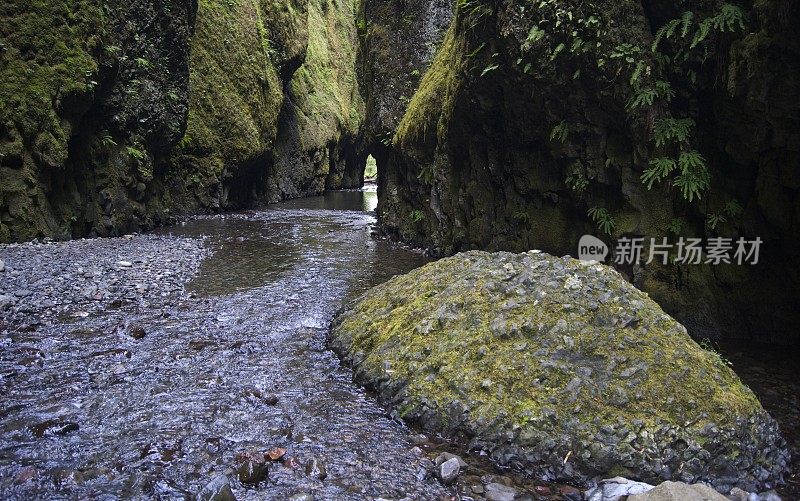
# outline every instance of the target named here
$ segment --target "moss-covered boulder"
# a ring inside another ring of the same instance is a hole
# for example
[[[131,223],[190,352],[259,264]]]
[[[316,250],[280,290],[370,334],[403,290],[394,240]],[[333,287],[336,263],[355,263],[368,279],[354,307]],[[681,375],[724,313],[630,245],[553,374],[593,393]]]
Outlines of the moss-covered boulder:
[[[690,482],[708,482],[724,493],[734,486],[749,490],[769,488],[780,482],[789,457],[775,421],[763,410],[755,395],[744,385],[718,354],[704,349],[691,340],[683,326],[664,313],[657,304],[609,267],[533,252],[522,254],[471,252],[447,258],[373,288],[333,321],[332,346],[354,369],[358,381],[377,390],[384,402],[396,408],[400,416],[429,430],[469,440],[469,448],[488,452],[495,461],[543,478],[585,482],[597,475],[623,475],[650,482],[672,479]]]

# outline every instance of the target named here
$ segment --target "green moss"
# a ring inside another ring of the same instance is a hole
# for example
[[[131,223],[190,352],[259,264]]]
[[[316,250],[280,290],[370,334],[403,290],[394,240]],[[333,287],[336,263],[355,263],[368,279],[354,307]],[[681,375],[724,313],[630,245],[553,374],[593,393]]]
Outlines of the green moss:
[[[252,159],[268,149],[276,135],[277,120],[283,98],[282,85],[271,58],[270,47],[262,17],[264,8],[258,0],[238,0],[234,2],[215,0],[200,0],[192,48],[190,82],[190,109],[188,126],[183,146],[186,151],[209,160],[196,163],[207,169],[218,169],[222,167],[234,170],[242,163]],[[197,172],[201,176],[218,177],[222,172]]]
[[[101,0],[8,0],[0,5],[0,128],[0,215],[4,220],[0,225],[0,241],[25,240],[52,233],[57,222],[48,220],[45,214],[50,202],[44,197],[39,180],[39,172],[62,169],[67,159],[71,119],[84,113],[96,85],[97,62],[96,56],[100,49],[104,26]]]
[[[418,89],[411,100],[392,142],[401,147],[410,147],[415,141],[424,140],[431,134],[435,133],[437,138],[443,138],[446,133],[446,127],[453,110],[456,94],[460,85],[459,74],[465,63],[465,42],[459,36],[459,24],[456,18],[446,34],[436,57],[422,79]]]
[[[304,138],[308,146],[323,145],[338,135],[339,131],[346,131],[355,134],[360,126],[363,116],[364,105],[358,90],[355,68],[357,37],[352,3],[347,2],[340,4],[332,0],[313,0],[308,7],[308,28],[309,42],[304,63],[295,74],[290,84],[295,104],[302,114]]]
[[[3,25],[0,43],[0,122],[4,128],[12,126],[17,128],[29,142],[39,133],[47,133],[64,148],[69,133],[63,130],[60,114],[65,101],[79,95],[90,94],[95,85],[92,80],[97,70],[97,64],[93,55],[98,49],[103,26],[100,0],[66,0],[56,1],[34,0],[9,0],[0,5],[0,19]]]

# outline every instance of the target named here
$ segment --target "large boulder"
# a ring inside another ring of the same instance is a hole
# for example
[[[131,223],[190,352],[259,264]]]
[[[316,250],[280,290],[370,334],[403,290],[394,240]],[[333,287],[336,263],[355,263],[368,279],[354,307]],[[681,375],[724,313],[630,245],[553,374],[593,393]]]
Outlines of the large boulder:
[[[621,475],[653,483],[665,480],[709,483],[725,493],[735,486],[751,491],[772,487],[781,481],[789,456],[777,425],[719,354],[703,349],[690,338],[685,328],[665,313],[647,294],[637,290],[610,267],[533,252],[524,254],[469,252],[435,262],[370,290],[333,321],[331,346],[355,369],[356,380],[372,388],[405,419],[429,430],[469,440],[470,449],[486,451],[497,462],[545,479],[584,482],[598,475]]]

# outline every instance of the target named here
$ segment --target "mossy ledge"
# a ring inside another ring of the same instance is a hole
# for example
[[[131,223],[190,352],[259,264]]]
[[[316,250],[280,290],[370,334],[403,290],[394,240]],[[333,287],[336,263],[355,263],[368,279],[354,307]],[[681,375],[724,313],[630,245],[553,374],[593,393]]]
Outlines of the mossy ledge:
[[[333,320],[330,344],[355,371],[357,381],[377,391],[384,403],[396,409],[401,418],[429,430],[469,441],[469,449],[487,451],[496,462],[544,479],[589,483],[594,476],[622,474],[645,481],[674,480],[709,483],[722,493],[736,486],[753,492],[780,484],[790,456],[776,424],[720,356],[695,344],[682,326],[612,268],[532,251],[524,254],[469,252],[442,260],[373,288]]]

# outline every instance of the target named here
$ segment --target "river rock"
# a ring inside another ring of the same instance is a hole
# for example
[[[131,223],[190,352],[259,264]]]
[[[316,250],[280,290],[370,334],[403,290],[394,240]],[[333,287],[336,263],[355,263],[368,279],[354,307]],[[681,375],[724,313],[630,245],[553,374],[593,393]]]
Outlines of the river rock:
[[[489,483],[484,488],[484,497],[489,501],[514,501],[518,491],[512,487],[497,483]]]
[[[0,272],[4,272],[5,270],[5,264],[3,260],[1,258],[0,261]]]
[[[269,471],[269,467],[263,454],[253,453],[248,452],[237,456],[238,467],[235,469],[241,483],[253,485],[259,484],[267,479],[267,475]]]
[[[227,477],[222,475],[216,477],[200,490],[197,496],[197,501],[237,501],[231,489],[229,481]]]
[[[447,461],[455,458],[459,465],[462,470],[467,469],[468,465],[460,456],[447,452],[443,452],[437,456],[434,463],[438,466]]]
[[[633,481],[620,477],[613,478],[600,481],[597,487],[591,489],[585,493],[586,501],[618,501],[626,496],[644,493],[654,488],[654,486],[646,483]]]
[[[16,298],[13,296],[4,294],[0,296],[0,312],[12,306],[16,303]]]
[[[652,489],[645,493],[639,494],[635,494],[629,497],[627,501],[728,501],[728,499],[707,485],[701,484],[690,485],[682,482],[677,482],[667,481]]]
[[[146,335],[146,331],[141,325],[137,324],[130,324],[127,328],[127,332],[130,337],[136,340],[142,340]]]
[[[470,252],[441,260],[373,288],[336,317],[332,326],[331,345],[355,370],[355,379],[371,388],[404,419],[421,425],[425,431],[471,437],[470,449],[483,450],[501,465],[514,465],[541,479],[581,483],[622,470],[653,485],[667,479],[711,483],[722,492],[736,486],[752,492],[771,488],[782,479],[789,455],[775,421],[764,411],[754,393],[745,386],[720,356],[702,348],[690,338],[685,328],[610,267],[534,252],[521,254]]]
[[[460,473],[461,467],[457,458],[452,458],[445,461],[438,466],[436,470],[437,477],[446,485],[452,484],[457,478]]]

